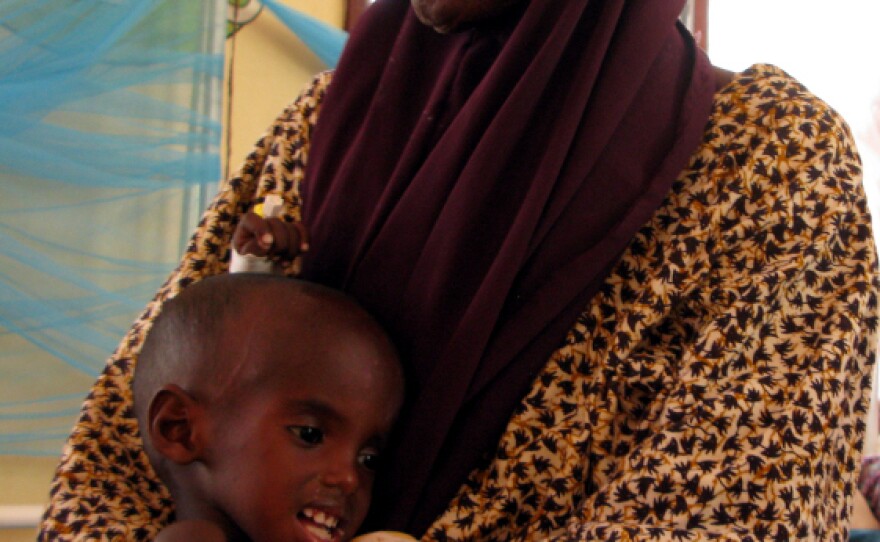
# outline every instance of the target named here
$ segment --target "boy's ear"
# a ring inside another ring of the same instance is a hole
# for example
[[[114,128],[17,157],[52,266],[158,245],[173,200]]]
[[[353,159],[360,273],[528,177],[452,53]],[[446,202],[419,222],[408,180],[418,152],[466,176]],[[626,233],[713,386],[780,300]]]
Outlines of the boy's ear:
[[[184,465],[202,459],[203,449],[202,433],[206,422],[204,409],[200,403],[188,393],[176,385],[170,384],[161,388],[151,400],[148,411],[148,429],[152,445],[158,453],[177,464]]]

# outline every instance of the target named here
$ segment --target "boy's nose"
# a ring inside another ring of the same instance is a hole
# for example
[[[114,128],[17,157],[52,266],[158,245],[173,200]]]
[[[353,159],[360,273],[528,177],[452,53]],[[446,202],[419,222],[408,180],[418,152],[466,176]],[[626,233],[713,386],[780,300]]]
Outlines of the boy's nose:
[[[326,486],[336,488],[346,494],[351,494],[357,489],[360,482],[357,467],[357,461],[349,457],[341,457],[348,454],[335,454],[336,458],[328,458],[324,471],[321,478],[321,482]]]

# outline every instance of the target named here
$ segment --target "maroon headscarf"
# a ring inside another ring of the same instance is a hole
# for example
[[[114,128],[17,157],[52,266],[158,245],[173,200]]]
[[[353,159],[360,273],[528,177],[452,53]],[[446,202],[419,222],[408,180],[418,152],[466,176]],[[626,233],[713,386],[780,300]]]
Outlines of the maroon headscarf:
[[[364,16],[350,38],[324,102],[312,140],[304,191],[304,217],[314,249],[304,260],[304,277],[350,292],[385,325],[400,349],[408,373],[409,398],[373,503],[370,525],[421,534],[444,508],[473,468],[484,464],[518,403],[636,232],[653,215],[700,141],[715,91],[711,65],[676,22],[684,0],[525,0],[502,18],[445,36],[419,23],[406,0],[379,0]]]

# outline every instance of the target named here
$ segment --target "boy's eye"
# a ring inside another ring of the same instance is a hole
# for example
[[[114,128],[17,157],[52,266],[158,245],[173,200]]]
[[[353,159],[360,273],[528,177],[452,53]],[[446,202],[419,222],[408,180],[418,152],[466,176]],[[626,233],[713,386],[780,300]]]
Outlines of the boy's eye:
[[[319,444],[323,441],[324,435],[323,431],[317,427],[309,426],[290,426],[288,429],[298,437],[303,442],[310,445],[315,445]]]
[[[379,467],[380,457],[379,453],[376,451],[365,451],[360,454],[358,458],[359,463],[367,469],[367,470],[374,471]]]

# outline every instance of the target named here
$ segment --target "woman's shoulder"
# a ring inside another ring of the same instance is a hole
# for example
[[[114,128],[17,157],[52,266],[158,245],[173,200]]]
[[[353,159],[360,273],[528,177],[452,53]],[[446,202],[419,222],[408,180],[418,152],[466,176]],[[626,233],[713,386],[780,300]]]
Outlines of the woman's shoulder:
[[[717,92],[710,126],[718,127],[723,134],[731,135],[743,129],[754,135],[764,133],[788,141],[807,141],[831,138],[842,140],[852,148],[852,137],[849,128],[839,114],[826,102],[814,94],[803,84],[780,67],[769,64],[756,64],[741,72],[733,74],[728,83]]]
[[[325,71],[317,74],[309,80],[292,101],[283,108],[272,123],[256,143],[254,149],[245,164],[245,173],[254,173],[263,166],[263,161],[255,159],[270,153],[278,153],[272,149],[281,146],[289,147],[291,152],[307,148],[311,139],[312,132],[317,122],[318,116],[333,76],[333,71]],[[305,160],[305,154],[299,156],[300,166],[304,166]]]
[[[831,228],[846,216],[859,237],[866,238],[870,221],[862,181],[861,165],[850,129],[836,111],[781,68],[767,64],[758,64],[736,75],[716,93],[713,113],[708,123],[702,143],[695,153],[689,166],[674,184],[666,206],[658,212],[667,219],[662,225],[672,241],[678,238],[673,232],[684,231],[682,221],[696,228],[707,228],[704,235],[717,237],[715,249],[737,257],[740,263],[746,255],[756,260],[748,265],[728,266],[729,269],[758,269],[758,264],[784,244],[792,255],[804,250],[819,237],[821,228]]]
[[[308,81],[304,87],[294,99],[282,112],[279,117],[279,121],[284,122],[295,120],[305,121],[311,124],[317,119],[317,115],[323,102],[333,77],[333,71],[329,70],[318,73]]]
[[[709,183],[736,184],[748,179],[750,183],[766,184],[767,189],[777,193],[781,184],[797,184],[800,190],[822,190],[827,183],[855,186],[861,182],[861,166],[852,134],[844,119],[828,104],[781,68],[768,64],[757,64],[737,74],[716,93],[712,112],[700,147],[695,155],[691,173]]]
[[[335,72],[332,70],[326,70],[315,75],[308,84],[302,94],[311,96],[316,100],[320,102],[325,95],[329,87]]]

